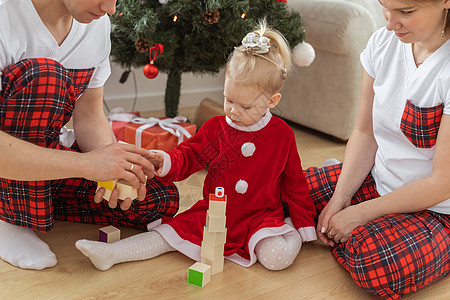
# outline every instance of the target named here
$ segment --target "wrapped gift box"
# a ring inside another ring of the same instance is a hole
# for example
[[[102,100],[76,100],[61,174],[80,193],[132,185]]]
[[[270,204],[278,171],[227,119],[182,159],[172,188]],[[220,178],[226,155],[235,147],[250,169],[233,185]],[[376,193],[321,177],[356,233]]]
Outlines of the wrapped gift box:
[[[136,112],[126,113],[123,108],[119,107],[111,110],[109,116],[108,114],[107,118],[109,121],[113,131],[116,141],[124,140],[125,130],[125,125],[137,117],[140,117],[140,113]]]
[[[195,135],[197,128],[195,124],[187,122],[185,117],[179,116],[174,118],[161,118],[163,119],[151,118],[146,119],[140,118],[136,118],[132,120],[132,122],[126,124],[124,132],[124,141],[148,149],[169,151],[176,147],[180,143],[187,140],[191,137]]]

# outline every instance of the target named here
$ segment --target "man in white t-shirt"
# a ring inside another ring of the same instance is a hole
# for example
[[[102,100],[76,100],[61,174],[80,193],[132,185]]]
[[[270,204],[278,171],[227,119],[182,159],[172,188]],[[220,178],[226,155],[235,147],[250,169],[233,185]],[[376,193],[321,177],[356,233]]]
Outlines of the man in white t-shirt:
[[[0,0],[0,166],[0,256],[6,261],[21,268],[42,269],[56,265],[56,258],[47,245],[34,234],[33,230],[44,232],[51,230],[55,219],[110,225],[144,227],[150,222],[164,215],[174,215],[178,208],[178,192],[173,184],[153,179],[153,167],[146,158],[148,151],[139,147],[114,143],[111,129],[103,110],[103,86],[110,74],[110,22],[107,14],[115,14],[116,0]],[[103,201],[104,188],[96,191],[96,181],[114,180],[118,178],[127,179],[138,191],[137,199],[118,200],[118,192],[114,191],[109,202]],[[77,141],[71,147],[60,142],[61,129],[72,118]],[[147,181],[145,175],[152,179]]]

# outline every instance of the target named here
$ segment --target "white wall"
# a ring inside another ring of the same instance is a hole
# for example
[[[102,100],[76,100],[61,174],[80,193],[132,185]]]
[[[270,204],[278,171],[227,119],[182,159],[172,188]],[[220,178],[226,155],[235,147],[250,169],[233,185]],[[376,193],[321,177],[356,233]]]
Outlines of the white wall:
[[[211,75],[195,76],[189,73],[184,73],[182,76],[180,103],[179,107],[189,107],[196,106],[205,98],[210,98],[222,104],[223,99],[224,70],[216,75]],[[164,98],[167,75],[163,73],[159,73],[157,77],[153,79],[146,78],[143,74],[143,68],[133,69],[136,77],[137,91],[136,111],[143,111],[164,110]],[[107,106],[111,109],[117,107],[122,107],[127,111],[131,111],[135,95],[135,89],[133,75],[130,73],[127,81],[122,85],[119,80],[124,70],[117,65],[112,63],[112,73],[105,85],[105,99]]]

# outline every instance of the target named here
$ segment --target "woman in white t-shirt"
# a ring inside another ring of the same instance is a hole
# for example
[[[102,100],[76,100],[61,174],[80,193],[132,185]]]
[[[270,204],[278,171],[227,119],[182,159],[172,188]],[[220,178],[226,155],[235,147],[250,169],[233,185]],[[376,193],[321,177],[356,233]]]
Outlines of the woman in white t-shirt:
[[[450,0],[380,0],[387,25],[373,34],[361,56],[363,73],[360,108],[355,128],[348,142],[343,163],[305,170],[310,187],[310,193],[320,214],[318,218],[317,231],[319,238],[332,247],[332,254],[343,267],[349,271],[356,283],[368,291],[382,298],[397,299],[403,295],[416,290],[447,275],[450,271],[450,122],[450,19],[448,15]]]
[[[110,74],[109,55],[111,46],[109,37],[111,25],[107,14],[115,14],[116,0],[0,0],[0,257],[11,265],[29,269],[42,269],[56,265],[56,258],[47,245],[36,236],[33,230],[47,232],[53,228],[54,219],[110,225],[144,227],[150,222],[165,215],[172,217],[178,210],[178,193],[174,184],[154,179],[146,180],[146,176],[153,177],[153,166],[145,157],[149,151],[132,145],[113,143],[112,131],[103,111],[103,86]],[[96,182],[123,178],[127,180],[138,190],[137,202],[132,199],[118,200],[118,191],[114,191],[109,202],[102,201],[104,189],[96,190]],[[61,144],[60,131],[72,116],[77,141],[72,147]]]

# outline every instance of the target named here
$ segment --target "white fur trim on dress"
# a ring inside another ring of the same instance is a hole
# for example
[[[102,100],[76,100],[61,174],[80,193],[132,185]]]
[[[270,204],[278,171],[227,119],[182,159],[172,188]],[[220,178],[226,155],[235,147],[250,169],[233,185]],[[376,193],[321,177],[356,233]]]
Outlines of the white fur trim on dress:
[[[187,240],[181,238],[177,233],[170,225],[166,224],[161,224],[161,218],[147,225],[147,229],[150,231],[157,231],[167,242],[171,246],[183,254],[196,261],[201,261],[201,247]]]
[[[299,228],[298,231],[300,234],[303,242],[306,242],[313,241],[317,240],[317,236],[316,232],[315,227],[301,227],[303,228]]]
[[[257,123],[247,126],[242,126],[236,125],[227,115],[226,118],[226,122],[232,127],[238,130],[248,132],[255,132],[265,127],[270,121],[272,117],[272,115],[269,109],[267,109],[266,113]]]

